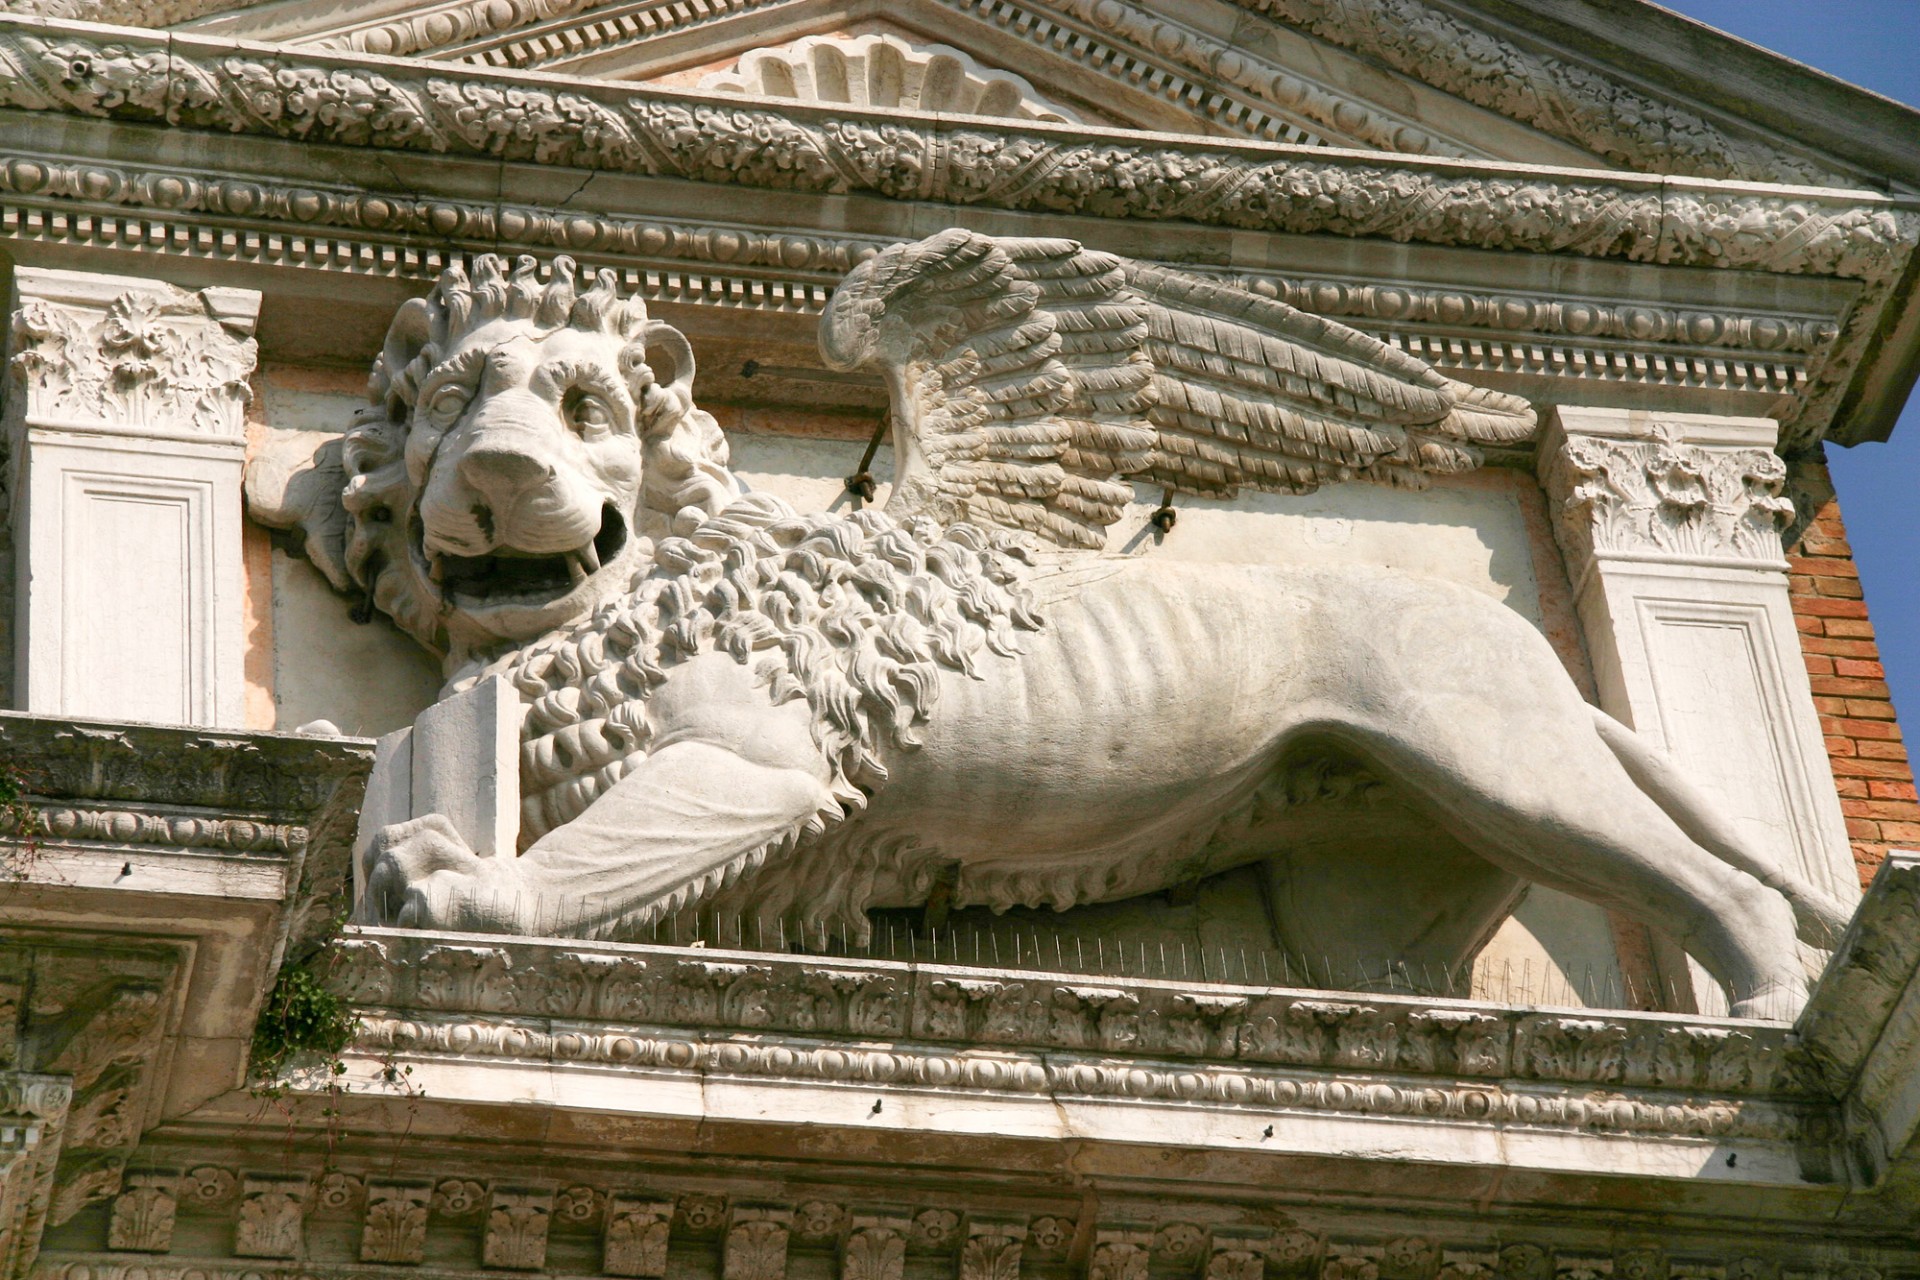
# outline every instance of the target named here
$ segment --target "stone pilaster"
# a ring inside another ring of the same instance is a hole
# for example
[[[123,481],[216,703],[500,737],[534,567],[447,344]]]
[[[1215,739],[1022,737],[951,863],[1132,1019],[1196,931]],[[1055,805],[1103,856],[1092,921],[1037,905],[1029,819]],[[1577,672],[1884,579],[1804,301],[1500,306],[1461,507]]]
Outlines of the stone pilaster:
[[[1539,465],[1587,639],[1602,707],[1670,752],[1761,850],[1844,900],[1858,895],[1846,834],[1792,615],[1781,533],[1793,520],[1784,464],[1774,452],[1777,424],[1765,419],[1561,407],[1555,411],[1540,448]]]
[[[72,1099],[72,1081],[68,1077],[0,1069],[0,1277],[13,1280],[31,1270],[51,1201],[64,1128]],[[10,1019],[1,1036],[14,1030]],[[0,1004],[0,1017],[7,1010]],[[0,1062],[11,1062],[10,1054]]]
[[[221,288],[190,291],[147,279],[23,268],[14,271],[5,414],[11,453],[10,495],[16,570],[15,698],[18,708],[42,713],[237,727],[244,718],[242,559],[240,490],[245,444],[243,415],[256,354],[252,334],[260,299],[256,292]]]

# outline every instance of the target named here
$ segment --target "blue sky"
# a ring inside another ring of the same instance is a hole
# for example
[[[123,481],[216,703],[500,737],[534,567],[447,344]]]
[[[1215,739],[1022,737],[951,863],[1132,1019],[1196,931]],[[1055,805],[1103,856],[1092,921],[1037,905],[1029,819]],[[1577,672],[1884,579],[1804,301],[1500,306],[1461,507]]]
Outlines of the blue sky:
[[[1920,551],[1920,401],[1910,401],[1889,442],[1827,451],[1897,708],[1906,727],[1920,726],[1920,582],[1915,581]],[[1915,35],[1920,26],[1920,0],[1666,0],[1666,7],[1909,105],[1920,105],[1920,58],[1915,55]]]

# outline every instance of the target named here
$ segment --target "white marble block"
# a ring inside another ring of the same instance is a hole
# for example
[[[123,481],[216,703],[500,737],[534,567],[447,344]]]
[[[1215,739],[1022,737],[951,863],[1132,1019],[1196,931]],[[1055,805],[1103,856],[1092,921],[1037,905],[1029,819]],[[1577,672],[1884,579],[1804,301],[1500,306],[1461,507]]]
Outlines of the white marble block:
[[[524,708],[513,688],[502,677],[492,676],[425,709],[414,725],[379,739],[360,814],[354,854],[355,900],[365,894],[369,860],[378,834],[387,827],[431,814],[445,816],[475,855],[514,857],[520,828],[519,737]]]
[[[1807,879],[1848,902],[1860,894],[1794,622],[1780,532],[1792,519],[1783,463],[1773,451],[1778,427],[1768,419],[1563,407],[1556,410],[1539,449],[1540,467],[1574,588],[1603,709],[1665,748],[1758,846]]]
[[[443,699],[422,713],[412,729],[411,760],[412,809],[415,817],[436,813],[446,816],[476,855],[513,857],[520,823],[519,743],[523,705],[517,692],[502,676],[490,676],[464,692]]]
[[[240,493],[258,292],[221,288],[192,291],[146,279],[19,267],[14,273],[7,370],[6,431],[12,448],[11,511],[17,568],[15,697],[20,709],[42,713],[221,726],[244,724],[244,588]]]

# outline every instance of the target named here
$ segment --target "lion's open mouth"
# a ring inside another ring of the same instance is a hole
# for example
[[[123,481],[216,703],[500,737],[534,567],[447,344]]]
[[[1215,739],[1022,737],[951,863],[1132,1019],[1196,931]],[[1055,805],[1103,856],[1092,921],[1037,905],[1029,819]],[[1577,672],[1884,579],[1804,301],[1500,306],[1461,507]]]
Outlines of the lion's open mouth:
[[[438,555],[438,580],[443,596],[470,605],[547,603],[571,593],[622,552],[627,538],[626,521],[611,504],[603,507],[600,529],[591,541],[571,551],[555,554],[528,554],[504,547],[482,556]]]

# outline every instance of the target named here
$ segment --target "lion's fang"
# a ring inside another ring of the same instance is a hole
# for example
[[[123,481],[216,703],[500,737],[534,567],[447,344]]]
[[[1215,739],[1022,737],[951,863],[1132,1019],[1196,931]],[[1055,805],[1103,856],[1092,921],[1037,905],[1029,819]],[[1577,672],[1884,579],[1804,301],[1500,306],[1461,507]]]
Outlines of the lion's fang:
[[[428,564],[430,580],[436,584],[440,584],[444,582],[445,566],[443,558],[437,553],[429,551],[426,557]]]
[[[564,558],[571,584],[576,587],[587,580],[589,573],[583,563],[584,557],[579,551],[567,553]]]
[[[597,572],[601,567],[601,562],[597,548],[593,542],[589,541],[580,548],[577,553],[583,561],[588,572]]]

